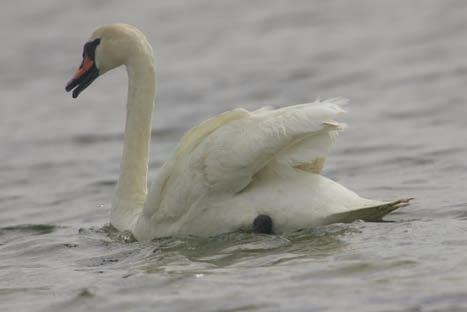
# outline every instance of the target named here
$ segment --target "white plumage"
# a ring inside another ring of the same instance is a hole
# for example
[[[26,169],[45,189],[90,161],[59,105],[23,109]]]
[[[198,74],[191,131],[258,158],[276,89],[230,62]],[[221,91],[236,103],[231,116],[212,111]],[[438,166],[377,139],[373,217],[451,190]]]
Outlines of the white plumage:
[[[187,234],[205,236],[240,230],[251,230],[253,221],[260,213],[272,217],[274,233],[280,233],[335,222],[349,222],[357,219],[379,220],[388,212],[408,204],[409,199],[387,202],[364,199],[353,192],[320,174],[328,151],[336,136],[344,127],[338,120],[344,112],[342,106],[347,103],[346,99],[338,98],[275,109],[263,109],[251,112],[241,109],[229,111],[207,120],[185,134],[174,153],[161,168],[147,195],[146,186],[148,148],[151,123],[151,117],[154,95],[154,80],[148,72],[154,71],[152,51],[143,34],[134,27],[121,24],[116,24],[99,28],[90,39],[101,39],[96,51],[96,61],[100,74],[120,65],[126,65],[130,78],[122,171],[112,205],[111,223],[120,230],[130,230],[138,240],[167,236]],[[136,49],[128,45],[142,46]]]

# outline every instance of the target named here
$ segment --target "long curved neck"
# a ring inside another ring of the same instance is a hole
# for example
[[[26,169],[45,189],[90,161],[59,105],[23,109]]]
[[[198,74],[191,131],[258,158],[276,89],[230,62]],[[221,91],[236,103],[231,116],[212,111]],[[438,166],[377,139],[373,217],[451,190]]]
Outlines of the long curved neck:
[[[147,181],[149,150],[151,135],[152,113],[154,105],[155,93],[155,71],[153,59],[150,55],[142,54],[141,57],[134,59],[126,65],[128,76],[128,88],[127,109],[124,138],[124,142],[119,179],[117,185],[115,197],[120,200],[130,201],[143,204],[147,194]]]

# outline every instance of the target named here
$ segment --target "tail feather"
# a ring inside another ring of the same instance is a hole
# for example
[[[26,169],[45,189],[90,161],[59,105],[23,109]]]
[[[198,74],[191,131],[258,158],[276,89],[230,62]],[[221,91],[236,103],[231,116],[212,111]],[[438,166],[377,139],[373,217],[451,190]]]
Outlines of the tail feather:
[[[413,198],[406,198],[375,206],[362,208],[354,210],[334,214],[328,217],[324,220],[324,224],[339,223],[348,223],[352,222],[356,220],[361,220],[369,222],[374,222],[381,221],[384,216],[393,211],[400,208],[408,206],[410,202]]]

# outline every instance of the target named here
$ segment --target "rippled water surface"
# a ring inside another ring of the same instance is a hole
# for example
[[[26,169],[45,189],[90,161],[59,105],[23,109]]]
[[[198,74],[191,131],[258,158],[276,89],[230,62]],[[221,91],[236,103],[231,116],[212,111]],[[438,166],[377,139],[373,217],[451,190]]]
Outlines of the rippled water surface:
[[[0,311],[437,311],[467,311],[467,91],[467,2],[462,0],[390,1],[137,1],[4,1],[0,6],[0,100]],[[83,43],[96,26],[117,21],[135,24],[145,32],[157,51],[158,87],[151,154],[151,178],[173,149],[183,132],[207,117],[240,106],[250,109],[307,102],[319,97],[345,96],[351,100],[347,117],[349,128],[340,136],[331,152],[325,174],[367,197],[387,199],[409,196],[417,197],[411,206],[385,218],[392,222],[337,224],[279,236],[233,233],[207,239],[188,237],[162,239],[149,242],[135,242],[125,233],[118,233],[109,226],[109,203],[119,169],[126,94],[125,70],[114,71],[96,82],[75,101],[63,91],[64,85],[79,62]]]

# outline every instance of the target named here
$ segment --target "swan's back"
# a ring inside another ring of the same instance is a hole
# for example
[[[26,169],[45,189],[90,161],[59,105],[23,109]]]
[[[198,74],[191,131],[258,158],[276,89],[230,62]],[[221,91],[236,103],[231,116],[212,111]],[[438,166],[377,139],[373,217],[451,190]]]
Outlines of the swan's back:
[[[210,235],[249,227],[257,214],[270,214],[275,221],[275,230],[285,231],[323,223],[331,216],[366,207],[379,206],[382,202],[364,199],[340,185],[320,175],[327,153],[337,134],[344,126],[336,120],[345,112],[340,106],[346,103],[345,99],[340,98],[292,106],[275,110],[266,109],[250,112],[243,110],[231,111],[210,119],[186,133],[173,156],[162,168],[152,187],[144,208],[144,218],[138,228],[152,232],[151,236],[170,235],[180,233],[200,235]]]
[[[181,183],[175,180],[186,180],[191,175],[190,183],[199,183],[211,192],[226,193],[237,193],[250,183],[253,176],[257,174],[274,159],[276,163],[319,173],[333,139],[342,127],[336,120],[344,111],[340,106],[348,100],[339,98],[325,101],[317,101],[313,103],[291,106],[275,110],[265,109],[251,112],[241,109],[230,111],[209,119],[186,133],[180,142],[175,153],[162,168],[154,183],[146,204],[146,211],[154,213],[169,191],[174,188],[170,185]]]

